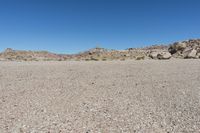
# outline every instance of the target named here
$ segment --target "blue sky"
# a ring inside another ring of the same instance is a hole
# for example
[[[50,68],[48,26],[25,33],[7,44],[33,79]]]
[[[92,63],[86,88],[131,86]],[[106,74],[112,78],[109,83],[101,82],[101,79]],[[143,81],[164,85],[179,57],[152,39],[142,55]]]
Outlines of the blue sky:
[[[124,49],[132,47],[141,47],[153,44],[167,44],[176,41],[194,38],[200,38],[200,0],[0,0],[0,51],[2,51],[8,47],[15,49],[32,50],[46,50],[59,53],[76,53],[96,46],[114,49]]]

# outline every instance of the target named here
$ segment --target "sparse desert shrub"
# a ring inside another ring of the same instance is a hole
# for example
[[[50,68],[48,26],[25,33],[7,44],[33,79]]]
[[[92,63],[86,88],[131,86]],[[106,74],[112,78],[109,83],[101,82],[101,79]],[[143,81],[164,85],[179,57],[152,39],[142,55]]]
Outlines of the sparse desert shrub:
[[[76,58],[75,61],[80,61],[82,59]]]
[[[31,61],[40,61],[36,58],[32,58]]]
[[[125,61],[125,58],[121,58],[120,61]]]
[[[91,57],[91,60],[94,61],[99,61],[99,59],[94,57]]]
[[[42,60],[44,61],[52,61],[52,59],[48,58],[44,59]]]
[[[5,59],[8,59],[6,60],[12,61],[12,58],[9,57]]]
[[[106,61],[108,59],[104,58],[103,57],[102,61]]]

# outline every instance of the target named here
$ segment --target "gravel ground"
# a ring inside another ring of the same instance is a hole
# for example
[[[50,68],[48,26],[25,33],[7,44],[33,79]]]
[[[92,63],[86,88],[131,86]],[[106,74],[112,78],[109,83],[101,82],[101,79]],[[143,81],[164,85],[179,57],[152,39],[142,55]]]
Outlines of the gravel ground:
[[[128,132],[132,133],[136,132],[143,133],[176,133],[180,132],[189,133],[193,132],[200,133],[200,60],[168,60],[164,61],[150,60],[143,61],[116,61],[94,62],[0,62],[0,133],[26,132],[39,133],[47,132],[48,133],[66,133],[70,132],[77,133],[117,133]]]

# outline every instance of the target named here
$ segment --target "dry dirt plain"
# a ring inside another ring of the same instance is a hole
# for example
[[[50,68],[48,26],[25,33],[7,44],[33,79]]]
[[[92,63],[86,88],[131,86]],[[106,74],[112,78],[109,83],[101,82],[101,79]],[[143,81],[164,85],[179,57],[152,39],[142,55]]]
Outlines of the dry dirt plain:
[[[4,62],[0,62],[0,133],[18,133],[22,132],[43,133],[66,133],[70,132],[77,133],[119,133],[128,132],[132,133],[136,132],[143,133],[180,133],[200,132],[200,60],[170,60],[164,61],[148,60],[142,61],[116,61],[94,62]]]

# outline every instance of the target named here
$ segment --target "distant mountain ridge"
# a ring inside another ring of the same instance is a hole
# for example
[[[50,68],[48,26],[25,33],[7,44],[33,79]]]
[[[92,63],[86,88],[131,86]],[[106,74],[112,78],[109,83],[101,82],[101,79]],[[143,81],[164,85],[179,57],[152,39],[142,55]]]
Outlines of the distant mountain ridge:
[[[14,50],[10,48],[8,48],[0,54],[0,61],[57,61],[78,60],[85,60],[87,61],[92,60],[96,61],[103,60],[101,61],[110,60],[120,60],[133,59],[137,60],[146,59],[160,59],[181,58],[190,58],[199,59],[200,57],[200,39],[193,39],[189,40],[180,42],[176,42],[172,44],[166,45],[154,45],[142,48],[130,48],[123,50],[111,50],[103,48],[95,47],[97,48],[90,49],[87,51],[81,52],[77,54],[59,54],[53,53],[46,51],[32,51],[18,50]]]

